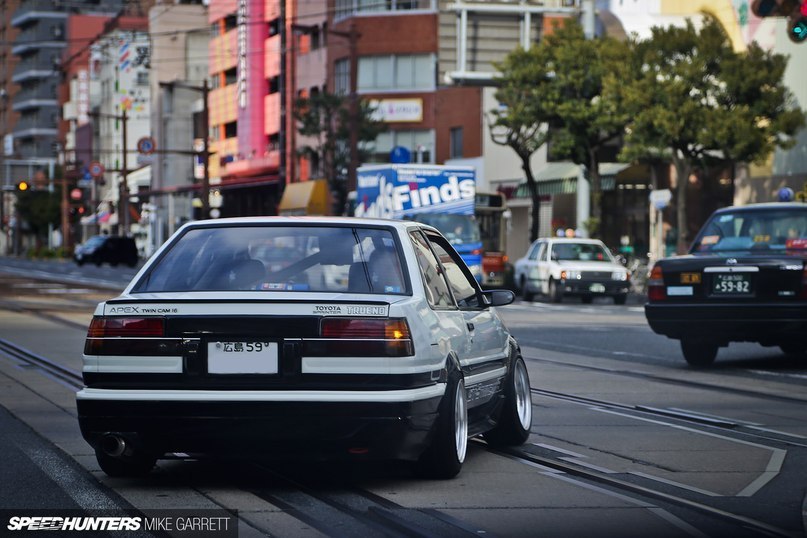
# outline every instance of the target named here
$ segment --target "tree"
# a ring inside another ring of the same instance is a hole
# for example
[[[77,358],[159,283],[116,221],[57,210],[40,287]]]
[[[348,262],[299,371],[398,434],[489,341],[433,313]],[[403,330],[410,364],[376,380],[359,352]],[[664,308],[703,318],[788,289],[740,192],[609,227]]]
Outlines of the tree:
[[[724,30],[713,16],[703,13],[704,21],[699,32],[689,19],[685,27],[652,28],[651,38],[637,43],[635,61],[622,68],[620,79],[609,91],[620,94],[632,119],[627,128],[622,156],[662,155],[666,149],[676,170],[677,186],[675,196],[678,252],[685,251],[689,243],[686,197],[687,184],[693,171],[715,160],[764,159],[776,147],[788,144],[787,138],[804,120],[792,103],[792,99],[781,83],[782,57],[764,53],[753,44],[747,53],[735,53]]]
[[[530,164],[530,159],[535,152],[548,141],[548,131],[545,125],[550,113],[543,107],[542,93],[545,93],[551,75],[546,49],[539,47],[533,47],[528,50],[519,48],[510,53],[501,64],[497,65],[502,77],[498,78],[499,87],[494,95],[502,106],[491,111],[488,116],[492,139],[494,143],[512,148],[520,160],[532,201],[530,240],[534,241],[538,236],[539,229],[540,201],[537,185]]]
[[[30,190],[17,193],[16,209],[21,220],[27,223],[29,229],[36,239],[37,248],[47,241],[47,234],[50,227],[58,228],[61,220],[61,191],[58,186],[52,193],[46,190]]]
[[[334,195],[336,212],[341,214],[347,198],[346,172],[350,159],[350,117],[348,97],[326,92],[295,100],[294,117],[298,124],[298,132],[303,136],[311,137],[316,141],[310,145],[304,145],[299,148],[299,153],[319,162],[331,191]],[[359,160],[364,161],[367,157],[366,144],[375,141],[378,135],[386,130],[386,124],[372,118],[375,110],[366,100],[360,100],[357,122],[358,128]]]
[[[629,119],[622,106],[617,94],[603,95],[604,86],[609,79],[618,84],[614,75],[617,66],[625,64],[629,58],[631,42],[618,40],[608,37],[586,39],[581,25],[575,21],[570,21],[556,27],[553,33],[542,42],[541,46],[547,47],[550,58],[549,67],[554,75],[549,81],[549,90],[544,96],[544,107],[553,113],[550,119],[551,133],[551,156],[555,159],[567,159],[586,167],[591,186],[591,216],[590,231],[599,229],[602,209],[601,197],[602,193],[599,169],[602,150],[604,146],[617,140],[622,136]]]
[[[586,40],[581,24],[571,19],[555,26],[553,33],[529,50],[516,49],[497,67],[501,73],[496,97],[504,107],[489,113],[493,142],[513,148],[521,160],[533,204],[531,239],[537,237],[540,202],[535,181],[529,165],[531,155],[545,143],[552,141],[551,157],[561,159],[568,159],[587,168],[591,186],[592,217],[589,230],[597,228],[601,217],[601,189],[599,171],[600,154],[603,147],[623,135],[628,118],[616,99],[605,99],[603,95],[604,84],[618,65],[626,62],[630,51],[629,44],[608,37]]]
[[[717,159],[729,166],[732,185],[736,174],[736,164],[740,162],[754,162],[763,163],[776,148],[788,148],[794,145],[796,132],[805,125],[805,114],[797,105],[792,94],[782,81],[788,61],[786,56],[763,50],[756,42],[752,42],[745,53],[733,55],[727,59],[721,74],[722,86],[716,97],[718,105],[710,112],[714,115],[709,122],[715,127],[708,132],[713,138],[707,144],[721,149]]]

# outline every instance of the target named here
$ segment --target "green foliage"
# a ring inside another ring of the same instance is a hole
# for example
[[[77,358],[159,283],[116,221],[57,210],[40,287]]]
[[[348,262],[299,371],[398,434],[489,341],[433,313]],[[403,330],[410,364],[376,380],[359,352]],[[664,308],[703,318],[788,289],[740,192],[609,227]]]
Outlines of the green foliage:
[[[335,195],[337,208],[342,208],[346,199],[346,178],[345,173],[350,161],[350,149],[349,145],[351,124],[350,119],[349,97],[325,92],[321,92],[308,97],[295,100],[293,115],[298,124],[299,135],[310,137],[315,141],[311,144],[299,146],[299,153],[317,159],[320,163],[331,190]],[[372,118],[374,110],[366,100],[359,100],[357,118],[359,161],[365,161],[367,157],[366,144],[375,141],[378,135],[386,130],[387,125]]]
[[[687,179],[693,169],[719,165],[731,167],[737,162],[763,162],[776,147],[787,147],[793,143],[792,137],[804,123],[804,115],[782,82],[787,60],[784,56],[764,51],[752,43],[744,53],[735,52],[723,28],[713,16],[704,13],[704,24],[697,31],[690,20],[685,27],[653,28],[651,39],[635,43],[635,58],[619,67],[619,77],[606,92],[620,97],[626,111],[632,119],[628,125],[621,157],[627,160],[667,160],[674,163],[679,180],[676,199],[680,252],[688,243],[686,200]]]
[[[488,113],[494,142],[512,147],[520,159],[533,200],[533,220],[537,219],[538,192],[529,165],[530,156],[544,144],[551,141],[552,157],[586,165],[591,182],[592,222],[599,222],[601,193],[598,170],[601,147],[623,137],[620,159],[631,162],[673,163],[679,178],[676,201],[680,249],[688,240],[685,190],[692,170],[719,167],[733,169],[736,162],[763,162],[777,148],[791,147],[796,132],[805,124],[805,118],[783,81],[787,58],[751,44],[745,52],[735,52],[727,35],[715,17],[704,12],[702,26],[697,30],[690,20],[684,27],[654,27],[650,39],[619,41],[609,38],[585,39],[581,26],[573,20],[555,27],[553,33],[528,50],[515,50],[497,67],[502,72],[496,97],[503,106]],[[532,237],[538,232],[533,221]]]
[[[32,234],[41,239],[46,237],[50,224],[55,228],[60,227],[61,211],[60,201],[62,197],[58,188],[51,192],[40,190],[31,190],[17,193],[17,200],[16,207],[20,217],[27,225]]]
[[[586,40],[580,23],[570,20],[555,26],[553,33],[541,42],[528,50],[516,50],[497,66],[502,74],[496,97],[506,108],[491,111],[489,116],[494,142],[511,147],[520,158],[529,184],[534,181],[529,170],[529,157],[546,142],[552,140],[552,158],[567,159],[587,167],[592,183],[593,216],[598,219],[600,214],[599,152],[603,145],[616,139],[623,134],[628,118],[617,96],[607,99],[603,93],[607,79],[614,79],[613,72],[627,61],[630,51],[628,44],[609,38]],[[538,203],[537,189],[532,188],[534,208]]]

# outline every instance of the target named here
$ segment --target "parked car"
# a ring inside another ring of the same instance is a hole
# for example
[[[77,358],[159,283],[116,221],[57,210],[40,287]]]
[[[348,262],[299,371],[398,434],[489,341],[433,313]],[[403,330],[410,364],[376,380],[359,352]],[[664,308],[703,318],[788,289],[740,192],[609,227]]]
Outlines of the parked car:
[[[86,263],[93,263],[98,266],[108,262],[113,267],[121,263],[133,268],[138,263],[138,251],[134,238],[117,236],[97,235],[90,238],[84,243],[75,247],[73,257],[75,262],[80,266]]]
[[[493,446],[522,444],[529,436],[532,416],[529,376],[518,346],[494,308],[514,301],[511,290],[483,291],[459,255],[435,228],[417,222],[318,217],[263,217],[198,221],[184,225],[155,254],[119,296],[98,305],[88,331],[84,352],[84,389],[77,393],[78,419],[83,436],[94,448],[100,467],[111,476],[146,474],[165,453],[231,453],[309,457],[393,459],[412,461],[424,476],[453,478],[463,465],[469,436],[481,435]],[[273,246],[283,251],[282,264],[268,252]],[[322,275],[348,273],[347,287],[341,279]]]
[[[707,366],[715,360],[719,348],[738,341],[757,342],[766,346],[778,346],[786,353],[804,356],[807,351],[807,203],[766,203],[720,209],[711,216],[699,232],[687,255],[659,260],[653,267],[648,282],[648,302],[644,309],[650,326],[657,333],[679,340],[685,360],[692,366]]]
[[[525,300],[532,300],[535,294],[547,295],[551,301],[558,303],[566,296],[580,296],[584,302],[589,303],[597,296],[611,296],[616,304],[625,304],[630,285],[630,275],[626,268],[615,260],[608,248],[600,240],[576,238],[542,238],[533,242],[527,251],[526,255],[515,262],[514,271],[515,281]]]

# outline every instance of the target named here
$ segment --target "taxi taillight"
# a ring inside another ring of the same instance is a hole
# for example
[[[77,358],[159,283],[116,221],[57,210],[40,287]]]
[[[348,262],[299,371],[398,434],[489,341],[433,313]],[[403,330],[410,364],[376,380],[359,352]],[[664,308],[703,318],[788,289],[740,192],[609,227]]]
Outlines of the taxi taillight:
[[[324,318],[320,325],[320,331],[321,341],[306,341],[306,353],[315,355],[360,356],[408,356],[414,354],[413,344],[407,321],[402,318]]]
[[[665,300],[667,297],[666,288],[663,279],[663,272],[661,266],[655,265],[652,270],[647,281],[648,291],[648,299],[651,301],[656,301]]]

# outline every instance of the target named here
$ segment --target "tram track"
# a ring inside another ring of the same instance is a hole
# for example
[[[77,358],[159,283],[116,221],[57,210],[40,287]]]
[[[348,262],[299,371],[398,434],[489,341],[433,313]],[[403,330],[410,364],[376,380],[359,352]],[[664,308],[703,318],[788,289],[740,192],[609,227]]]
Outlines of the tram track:
[[[479,535],[480,530],[436,510],[408,508],[350,484],[336,491],[319,491],[317,487],[272,470],[275,483],[286,483],[286,488],[252,488],[250,493],[328,536],[460,536]],[[713,518],[768,536],[794,537],[803,535],[768,523],[600,472],[571,462],[542,456],[522,449],[502,450],[489,448],[483,441],[477,440],[473,443],[493,455],[566,475],[582,483],[596,484],[635,498],[652,499],[686,510],[692,510]],[[663,422],[688,424],[694,427],[721,431],[762,442],[797,448],[807,448],[807,439],[787,434],[755,431],[758,425],[746,424],[732,420],[677,410],[614,402],[543,389],[531,389],[536,396],[647,416]],[[531,360],[672,384],[799,404],[807,403],[807,398],[773,394],[703,382],[688,381],[634,370],[588,366],[541,359]],[[76,390],[83,386],[80,372],[63,366],[0,338],[0,353]],[[3,300],[0,307],[41,317],[77,330],[86,331],[85,325],[67,320],[55,314],[66,307],[62,306],[35,305]],[[86,308],[89,301],[79,300],[74,303],[75,308]],[[342,521],[343,527],[334,527],[334,520]],[[353,529],[348,533],[341,533],[341,529]],[[251,528],[256,524],[244,521]],[[216,503],[224,509],[230,509],[220,503]]]

